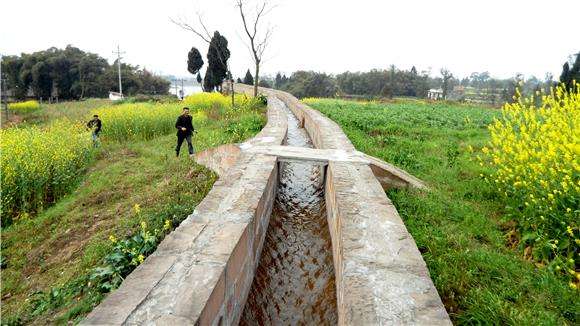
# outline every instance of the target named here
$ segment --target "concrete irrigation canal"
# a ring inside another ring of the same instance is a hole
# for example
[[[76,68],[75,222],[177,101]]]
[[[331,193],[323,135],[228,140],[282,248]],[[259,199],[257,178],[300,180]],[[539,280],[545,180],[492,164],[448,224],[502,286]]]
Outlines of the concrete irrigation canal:
[[[242,144],[221,146],[198,154],[195,160],[221,175],[207,196],[185,221],[162,241],[157,250],[126,278],[121,287],[109,295],[82,323],[88,325],[337,325],[415,324],[426,325],[451,325],[449,319],[414,241],[384,191],[388,187],[426,188],[420,180],[389,164],[356,151],[339,126],[318,112],[309,108],[288,93],[267,89],[259,89],[268,99],[268,123],[257,136]],[[251,93],[251,87],[235,84],[235,92]]]
[[[255,273],[253,284],[242,315],[242,324],[248,325],[259,324],[289,325],[304,324],[320,325],[325,324],[336,324],[337,318],[335,280],[332,256],[332,247],[324,202],[323,167],[316,162],[296,162],[281,162],[277,193],[258,267]],[[288,131],[285,143],[290,146],[313,148],[312,143],[305,130],[299,127],[299,120],[288,110]]]

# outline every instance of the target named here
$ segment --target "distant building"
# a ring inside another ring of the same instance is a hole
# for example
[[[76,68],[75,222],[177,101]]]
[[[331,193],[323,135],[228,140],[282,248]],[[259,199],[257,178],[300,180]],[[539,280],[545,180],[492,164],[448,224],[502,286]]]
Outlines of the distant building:
[[[110,91],[109,94],[109,99],[112,101],[116,101],[121,100],[123,99],[123,95],[121,93],[115,92]]]
[[[443,99],[443,90],[441,89],[429,89],[427,93],[427,98],[433,100],[439,100]]]

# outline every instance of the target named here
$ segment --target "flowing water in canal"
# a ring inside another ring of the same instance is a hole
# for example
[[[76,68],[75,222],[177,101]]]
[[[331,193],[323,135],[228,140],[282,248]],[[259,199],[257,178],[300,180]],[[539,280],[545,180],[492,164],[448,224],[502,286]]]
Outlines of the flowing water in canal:
[[[331,241],[326,216],[322,167],[313,163],[280,163],[280,176],[277,194],[260,260],[241,320],[241,325],[335,325],[337,321],[336,293]],[[313,147],[311,140],[294,115],[287,109],[288,121],[287,146]]]

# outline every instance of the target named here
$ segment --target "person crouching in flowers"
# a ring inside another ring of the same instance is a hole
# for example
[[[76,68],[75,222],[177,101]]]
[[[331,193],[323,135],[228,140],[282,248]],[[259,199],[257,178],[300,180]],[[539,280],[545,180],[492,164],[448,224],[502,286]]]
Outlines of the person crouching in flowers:
[[[101,130],[102,124],[102,123],[97,114],[95,114],[92,120],[91,120],[87,123],[87,127],[92,130],[92,134],[93,146],[98,147],[99,134]]]
[[[177,145],[175,149],[176,153],[176,157],[179,157],[180,148],[184,140],[186,140],[188,145],[188,149],[190,157],[193,157],[194,151],[191,138],[192,134],[195,130],[192,124],[192,118],[189,114],[189,108],[184,107],[181,115],[177,119],[175,126],[177,130]]]

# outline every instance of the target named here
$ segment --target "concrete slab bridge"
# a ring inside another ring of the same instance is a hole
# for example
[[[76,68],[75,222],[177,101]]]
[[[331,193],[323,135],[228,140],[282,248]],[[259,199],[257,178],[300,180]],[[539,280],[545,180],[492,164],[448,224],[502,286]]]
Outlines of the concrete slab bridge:
[[[81,324],[88,325],[272,325],[283,324],[396,325],[447,325],[451,323],[416,244],[384,190],[391,187],[411,187],[429,191],[423,182],[395,166],[357,151],[338,125],[319,112],[310,108],[288,93],[260,87],[260,92],[267,96],[267,124],[259,134],[244,143],[225,145],[197,154],[196,161],[215,171],[220,177],[205,198],[178,228],[167,236],[153,253],[125,279],[120,288],[110,294]],[[235,83],[235,92],[251,94],[252,87]],[[293,184],[292,178],[303,178],[298,186]]]

